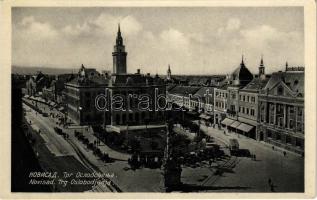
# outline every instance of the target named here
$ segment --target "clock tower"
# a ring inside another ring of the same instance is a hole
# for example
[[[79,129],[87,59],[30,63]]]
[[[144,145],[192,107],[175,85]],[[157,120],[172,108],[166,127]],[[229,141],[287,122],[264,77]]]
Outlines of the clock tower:
[[[117,34],[116,43],[114,47],[114,52],[112,53],[113,59],[113,73],[116,74],[125,74],[127,73],[126,60],[127,52],[125,52],[125,47],[123,44],[123,39],[121,35],[120,27],[120,23],[118,26],[118,30]]]

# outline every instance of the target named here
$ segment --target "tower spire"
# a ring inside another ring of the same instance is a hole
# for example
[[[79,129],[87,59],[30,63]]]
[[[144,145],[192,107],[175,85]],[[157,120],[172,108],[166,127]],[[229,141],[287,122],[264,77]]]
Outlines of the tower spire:
[[[120,24],[119,22],[118,24],[118,30],[116,40],[116,42],[114,46],[114,50],[112,54],[113,58],[113,73],[116,74],[126,74],[126,60],[127,52],[125,52],[125,47],[123,43],[123,39],[121,35]]]
[[[259,77],[262,81],[263,80],[266,78],[265,73],[265,69],[263,59],[263,54],[261,54],[261,59],[259,69]]]
[[[240,66],[243,67],[245,67],[244,62],[244,55],[242,53],[242,58]]]
[[[123,39],[121,35],[120,24],[119,22],[118,24],[118,30],[117,34],[116,43],[118,45],[123,45]]]

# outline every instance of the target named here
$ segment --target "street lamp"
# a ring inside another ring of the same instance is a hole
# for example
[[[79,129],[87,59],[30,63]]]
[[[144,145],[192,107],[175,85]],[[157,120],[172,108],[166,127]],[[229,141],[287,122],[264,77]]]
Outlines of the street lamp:
[[[78,107],[79,113],[79,125],[81,125],[81,112],[83,108],[80,106]]]

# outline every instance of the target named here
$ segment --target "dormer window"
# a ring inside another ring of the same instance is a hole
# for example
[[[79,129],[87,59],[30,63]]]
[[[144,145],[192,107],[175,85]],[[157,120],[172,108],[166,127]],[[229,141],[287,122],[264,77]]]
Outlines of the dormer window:
[[[282,86],[279,86],[277,90],[277,95],[283,95],[284,90]]]

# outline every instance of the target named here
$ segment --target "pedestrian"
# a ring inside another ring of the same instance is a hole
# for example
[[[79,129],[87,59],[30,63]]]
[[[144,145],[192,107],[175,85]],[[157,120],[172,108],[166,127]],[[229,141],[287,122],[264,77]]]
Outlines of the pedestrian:
[[[275,149],[273,145],[272,148],[273,151]]]
[[[272,182],[271,178],[269,178],[268,181],[269,186],[271,186]]]
[[[286,156],[286,152],[284,150],[283,152],[284,158]]]
[[[254,153],[253,157],[254,155],[254,161],[256,161],[256,155]]]
[[[226,131],[224,129],[224,135],[226,135]]]
[[[274,188],[275,186],[274,187],[273,182],[270,186],[271,192],[275,192]]]

